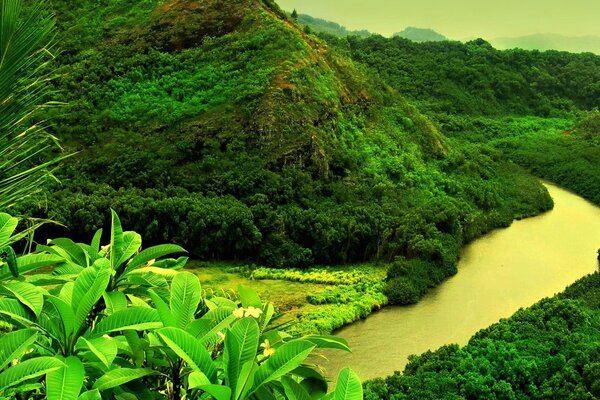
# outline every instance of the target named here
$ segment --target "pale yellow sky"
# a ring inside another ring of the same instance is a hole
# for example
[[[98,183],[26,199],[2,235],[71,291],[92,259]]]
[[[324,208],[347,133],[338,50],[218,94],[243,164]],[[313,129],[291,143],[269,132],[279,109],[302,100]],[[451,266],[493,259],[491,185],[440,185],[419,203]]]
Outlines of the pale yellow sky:
[[[295,8],[300,13],[334,21],[352,30],[365,29],[388,36],[409,26],[431,28],[453,39],[460,39],[478,37],[489,38],[521,36],[538,33],[551,33],[572,36],[600,35],[600,0],[409,0],[277,0],[282,9],[290,11]]]

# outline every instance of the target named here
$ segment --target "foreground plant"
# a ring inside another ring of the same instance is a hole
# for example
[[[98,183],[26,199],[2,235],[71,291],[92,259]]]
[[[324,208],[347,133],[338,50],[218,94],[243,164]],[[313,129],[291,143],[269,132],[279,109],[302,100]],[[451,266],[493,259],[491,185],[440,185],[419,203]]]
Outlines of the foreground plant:
[[[26,12],[21,0],[0,0],[0,210],[4,210],[20,202],[25,198],[39,191],[50,175],[48,171],[60,158],[40,163],[38,159],[41,153],[55,145],[57,139],[45,131],[43,124],[34,122],[39,110],[48,104],[44,102],[48,92],[47,82],[49,78],[46,71],[48,63],[53,57],[50,51],[54,25],[52,16],[39,1],[31,3]]]
[[[356,375],[347,368],[340,374],[335,392],[327,394],[328,382],[307,359],[318,349],[350,350],[343,340],[326,336],[308,336],[297,338],[271,328],[275,313],[274,305],[262,301],[252,289],[239,287],[239,301],[221,297],[203,297],[199,278],[191,272],[181,270],[188,258],[158,259],[184,250],[176,245],[162,245],[141,250],[142,241],[137,233],[123,231],[118,217],[113,211],[110,244],[101,247],[102,231],[97,232],[89,246],[64,239],[51,240],[47,246],[39,246],[36,253],[5,261],[0,266],[0,317],[15,328],[0,338],[0,394],[3,398],[54,399],[214,399],[218,400],[261,399],[306,399],[315,398],[362,399],[362,387]],[[0,244],[12,238],[18,221],[5,214],[0,216]],[[29,274],[40,268],[46,268],[42,274]]]

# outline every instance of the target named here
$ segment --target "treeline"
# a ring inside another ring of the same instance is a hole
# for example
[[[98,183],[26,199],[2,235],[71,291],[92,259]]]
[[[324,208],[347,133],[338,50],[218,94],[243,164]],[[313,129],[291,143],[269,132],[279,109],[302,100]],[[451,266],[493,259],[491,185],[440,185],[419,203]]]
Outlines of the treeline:
[[[458,42],[435,42],[417,43],[398,37],[388,39],[377,35],[366,38],[325,36],[327,41],[344,50],[355,60],[367,66],[403,95],[416,102],[421,110],[431,114],[437,113],[499,116],[504,115],[517,115],[558,116],[578,110],[589,110],[600,106],[600,56],[589,53],[577,54],[555,51],[546,52],[515,50],[499,51],[480,38],[465,44]]]
[[[466,346],[448,345],[435,351],[412,357],[403,374],[397,373],[384,379],[377,379],[366,383],[365,399],[423,400],[446,399],[568,399],[572,400],[593,399],[600,397],[600,311],[600,274],[596,273],[577,282],[556,298],[543,300],[531,308],[518,311],[515,315],[477,333]]]

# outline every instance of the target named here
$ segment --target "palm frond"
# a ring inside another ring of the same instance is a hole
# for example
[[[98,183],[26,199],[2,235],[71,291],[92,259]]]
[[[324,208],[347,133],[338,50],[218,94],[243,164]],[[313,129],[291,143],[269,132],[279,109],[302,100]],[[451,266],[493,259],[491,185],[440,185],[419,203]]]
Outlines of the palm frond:
[[[39,192],[43,188],[43,184],[52,176],[52,170],[63,157],[58,157],[48,161],[42,161],[47,150],[57,145],[57,140],[45,130],[45,122],[34,122],[40,110],[44,105],[49,92],[48,79],[48,65],[52,60],[52,39],[55,27],[53,17],[45,5],[44,1],[37,1],[26,9],[21,0],[0,0],[0,210],[7,210],[27,197]]]

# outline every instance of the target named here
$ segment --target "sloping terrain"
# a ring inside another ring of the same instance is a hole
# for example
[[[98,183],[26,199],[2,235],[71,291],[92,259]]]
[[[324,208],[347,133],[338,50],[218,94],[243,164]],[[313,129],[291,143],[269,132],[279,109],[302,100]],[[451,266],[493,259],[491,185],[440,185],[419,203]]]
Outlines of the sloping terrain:
[[[509,224],[513,218],[531,215],[552,207],[547,191],[513,165],[501,161],[501,154],[484,146],[454,144],[396,92],[315,36],[305,33],[272,2],[253,0],[212,0],[72,2],[53,0],[61,29],[60,78],[55,82],[66,107],[47,111],[57,121],[55,129],[67,149],[79,152],[60,173],[62,183],[48,196],[48,203],[30,204],[28,212],[57,219],[70,228],[69,235],[78,238],[104,225],[109,207],[115,208],[128,226],[140,232],[148,243],[170,241],[182,244],[197,258],[256,261],[278,267],[393,259],[400,256],[426,260],[432,268],[409,278],[431,286],[453,272],[460,245],[493,228]]]

